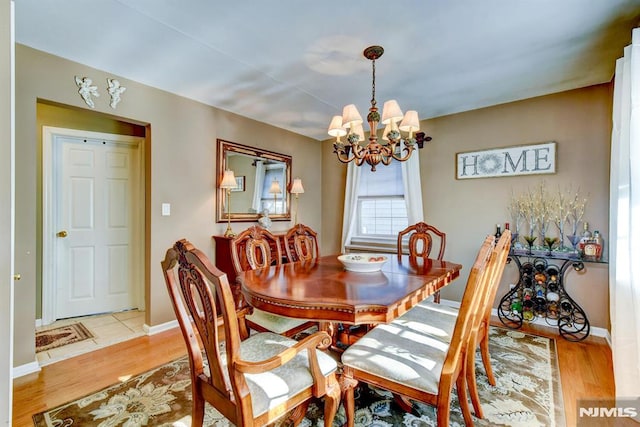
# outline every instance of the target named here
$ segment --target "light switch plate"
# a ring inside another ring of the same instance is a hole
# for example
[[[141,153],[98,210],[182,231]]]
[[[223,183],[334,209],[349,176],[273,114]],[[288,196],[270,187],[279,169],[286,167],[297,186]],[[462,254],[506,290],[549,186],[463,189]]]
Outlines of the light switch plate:
[[[170,216],[171,211],[171,207],[170,203],[162,203],[162,216]]]

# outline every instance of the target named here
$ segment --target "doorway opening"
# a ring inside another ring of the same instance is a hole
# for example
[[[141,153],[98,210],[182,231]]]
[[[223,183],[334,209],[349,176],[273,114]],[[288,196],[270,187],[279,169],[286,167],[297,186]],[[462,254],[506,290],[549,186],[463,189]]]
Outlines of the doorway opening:
[[[58,319],[134,309],[144,310],[144,138],[138,137],[43,126],[42,144],[43,148],[42,281],[42,324],[47,325]]]

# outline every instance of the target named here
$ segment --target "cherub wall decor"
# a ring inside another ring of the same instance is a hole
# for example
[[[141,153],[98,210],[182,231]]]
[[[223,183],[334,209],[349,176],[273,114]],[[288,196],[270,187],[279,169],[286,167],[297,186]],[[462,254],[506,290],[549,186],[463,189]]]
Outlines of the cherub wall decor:
[[[108,86],[108,93],[110,94],[111,98],[110,104],[111,108],[115,109],[117,105],[121,100],[121,94],[126,91],[126,87],[121,86],[120,82],[116,79],[107,78]]]
[[[92,85],[92,79],[86,77],[82,77],[74,76],[76,84],[79,88],[78,92],[87,105],[94,109],[96,107],[92,98],[93,96],[98,97],[100,96],[97,90],[97,86]]]

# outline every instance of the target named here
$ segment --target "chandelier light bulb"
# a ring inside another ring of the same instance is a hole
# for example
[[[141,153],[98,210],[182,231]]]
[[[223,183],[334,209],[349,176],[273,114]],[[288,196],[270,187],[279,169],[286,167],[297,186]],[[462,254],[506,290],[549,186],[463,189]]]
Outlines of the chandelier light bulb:
[[[327,133],[331,136],[338,138],[338,142],[340,137],[346,135],[347,131],[342,125],[343,121],[341,116],[335,115],[332,119]]]

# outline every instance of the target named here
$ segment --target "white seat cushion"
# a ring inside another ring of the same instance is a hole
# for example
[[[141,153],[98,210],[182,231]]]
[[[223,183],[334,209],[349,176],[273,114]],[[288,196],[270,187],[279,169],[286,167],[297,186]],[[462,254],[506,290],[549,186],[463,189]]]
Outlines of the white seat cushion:
[[[269,313],[255,308],[251,315],[246,316],[246,319],[256,324],[261,326],[270,331],[275,333],[282,334],[307,322],[309,320],[292,318]]]
[[[420,333],[430,335],[447,343],[450,343],[452,335],[459,312],[454,308],[426,301],[423,301],[409,310],[401,316],[395,319],[393,322],[407,328]]]
[[[246,374],[245,376],[252,398],[252,407],[254,416],[258,416],[270,409],[286,401],[290,398],[313,384],[313,380],[309,367],[306,349],[284,365],[266,373],[258,374]],[[265,360],[278,354],[297,343],[297,341],[275,333],[266,332],[254,334],[241,343],[240,354],[242,360],[254,362]],[[325,376],[337,370],[337,363],[333,358],[320,351],[316,350],[318,354],[318,360],[321,371]],[[226,364],[226,353],[222,352],[221,356],[224,364]]]
[[[443,363],[449,348],[449,344],[433,336],[416,331],[402,323],[394,322],[378,325],[346,350],[342,355],[342,361],[344,365],[366,372],[396,383],[433,394],[437,393]]]

